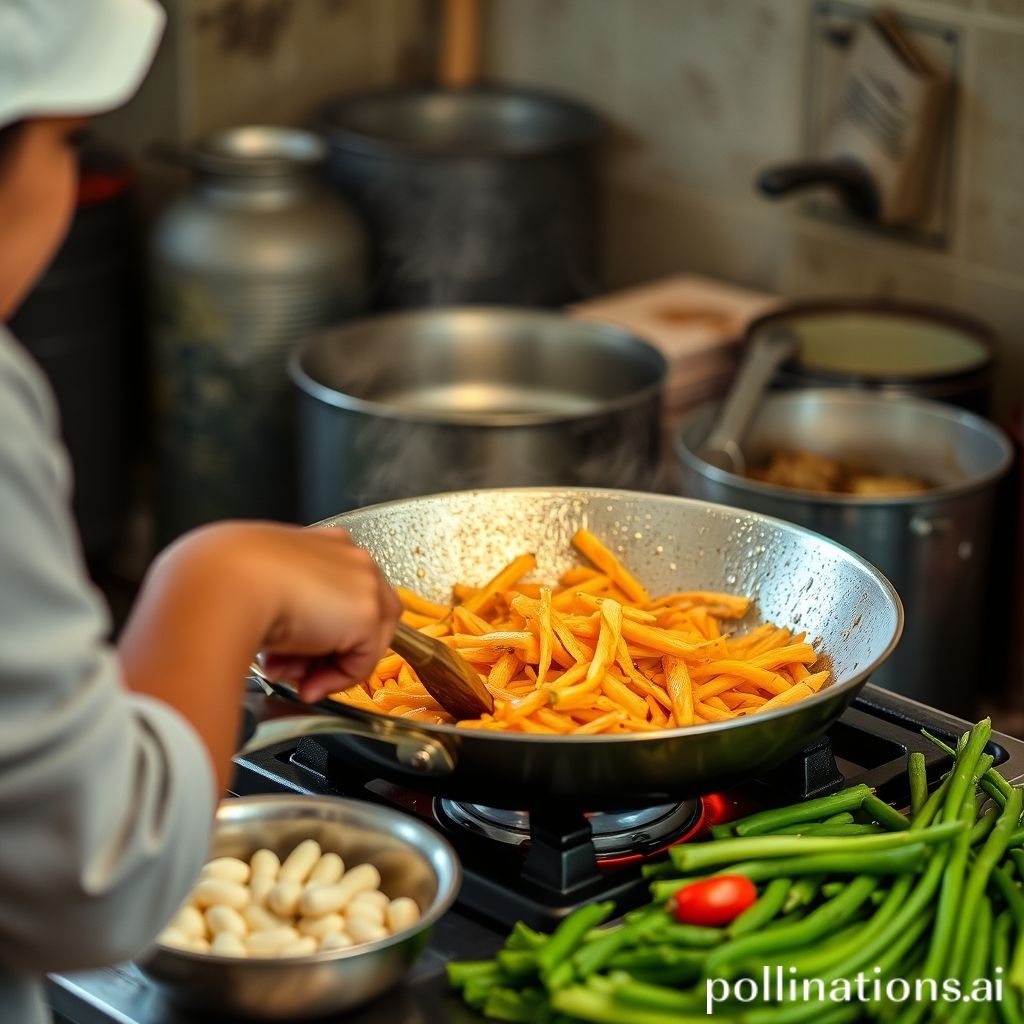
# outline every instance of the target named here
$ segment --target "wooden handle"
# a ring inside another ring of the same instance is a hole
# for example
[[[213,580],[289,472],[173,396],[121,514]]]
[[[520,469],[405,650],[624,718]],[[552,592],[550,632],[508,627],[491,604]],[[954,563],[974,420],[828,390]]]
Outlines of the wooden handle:
[[[437,654],[436,646],[438,641],[404,623],[400,622],[397,627],[391,643],[392,649],[411,664],[414,668],[419,664],[428,663],[436,658]]]
[[[441,86],[457,88],[465,87],[473,83],[477,77],[479,57],[479,15],[478,0],[445,0],[444,4],[439,77]]]

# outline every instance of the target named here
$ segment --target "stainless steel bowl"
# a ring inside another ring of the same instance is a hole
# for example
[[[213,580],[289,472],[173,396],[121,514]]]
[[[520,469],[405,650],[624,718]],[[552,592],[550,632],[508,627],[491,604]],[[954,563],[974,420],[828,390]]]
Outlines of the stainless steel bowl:
[[[381,889],[392,897],[407,896],[417,900],[423,914],[415,926],[377,942],[305,957],[248,959],[210,955],[157,946],[138,965],[177,1004],[204,1014],[225,1014],[260,1021],[315,1018],[346,1011],[378,996],[398,981],[425,946],[432,927],[455,900],[462,874],[454,851],[440,835],[413,818],[388,809],[352,800],[288,795],[268,795],[226,800],[219,806],[212,855],[246,858],[263,846],[284,857],[302,840],[315,838],[326,851],[338,852],[347,863],[372,862],[382,874]]]

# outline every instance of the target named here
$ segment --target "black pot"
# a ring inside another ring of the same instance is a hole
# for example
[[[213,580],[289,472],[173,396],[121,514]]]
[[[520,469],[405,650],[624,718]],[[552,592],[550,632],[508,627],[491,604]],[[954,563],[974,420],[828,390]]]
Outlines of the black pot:
[[[384,91],[336,100],[321,110],[317,125],[331,144],[328,171],[332,182],[363,216],[371,236],[373,305],[380,309],[473,303],[556,307],[598,292],[597,189],[595,151],[600,131],[600,119],[586,107],[540,93],[500,88],[475,89]]]

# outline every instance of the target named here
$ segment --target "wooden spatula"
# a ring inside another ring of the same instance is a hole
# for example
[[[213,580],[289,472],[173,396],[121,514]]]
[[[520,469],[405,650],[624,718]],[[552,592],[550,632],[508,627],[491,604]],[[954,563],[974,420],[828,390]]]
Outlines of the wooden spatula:
[[[494,709],[493,698],[479,675],[463,658],[437,639],[420,632],[404,623],[399,623],[391,644],[392,649],[409,663],[416,672],[422,684],[429,694],[457,720],[478,718],[485,713],[492,713]]]
[[[475,719],[494,710],[493,698],[477,672],[460,656],[438,640],[420,632],[403,623],[399,623],[391,643],[391,648],[412,666],[426,691],[456,720]],[[249,666],[252,673],[270,693],[274,684],[264,674],[261,665],[254,663]]]

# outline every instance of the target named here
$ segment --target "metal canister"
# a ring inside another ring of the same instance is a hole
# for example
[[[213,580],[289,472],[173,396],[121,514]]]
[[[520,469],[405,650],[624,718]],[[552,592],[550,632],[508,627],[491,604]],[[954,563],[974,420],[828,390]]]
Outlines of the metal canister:
[[[194,173],[192,187],[164,212],[156,226],[152,246],[157,427],[159,466],[157,477],[158,531],[163,542],[198,524],[222,517],[255,517],[288,520],[295,518],[294,400],[285,369],[289,353],[312,331],[344,320],[364,307],[366,294],[365,245],[362,228],[344,203],[326,189],[319,174],[326,150],[320,138],[307,132],[275,127],[243,127],[214,136],[182,155]]]

